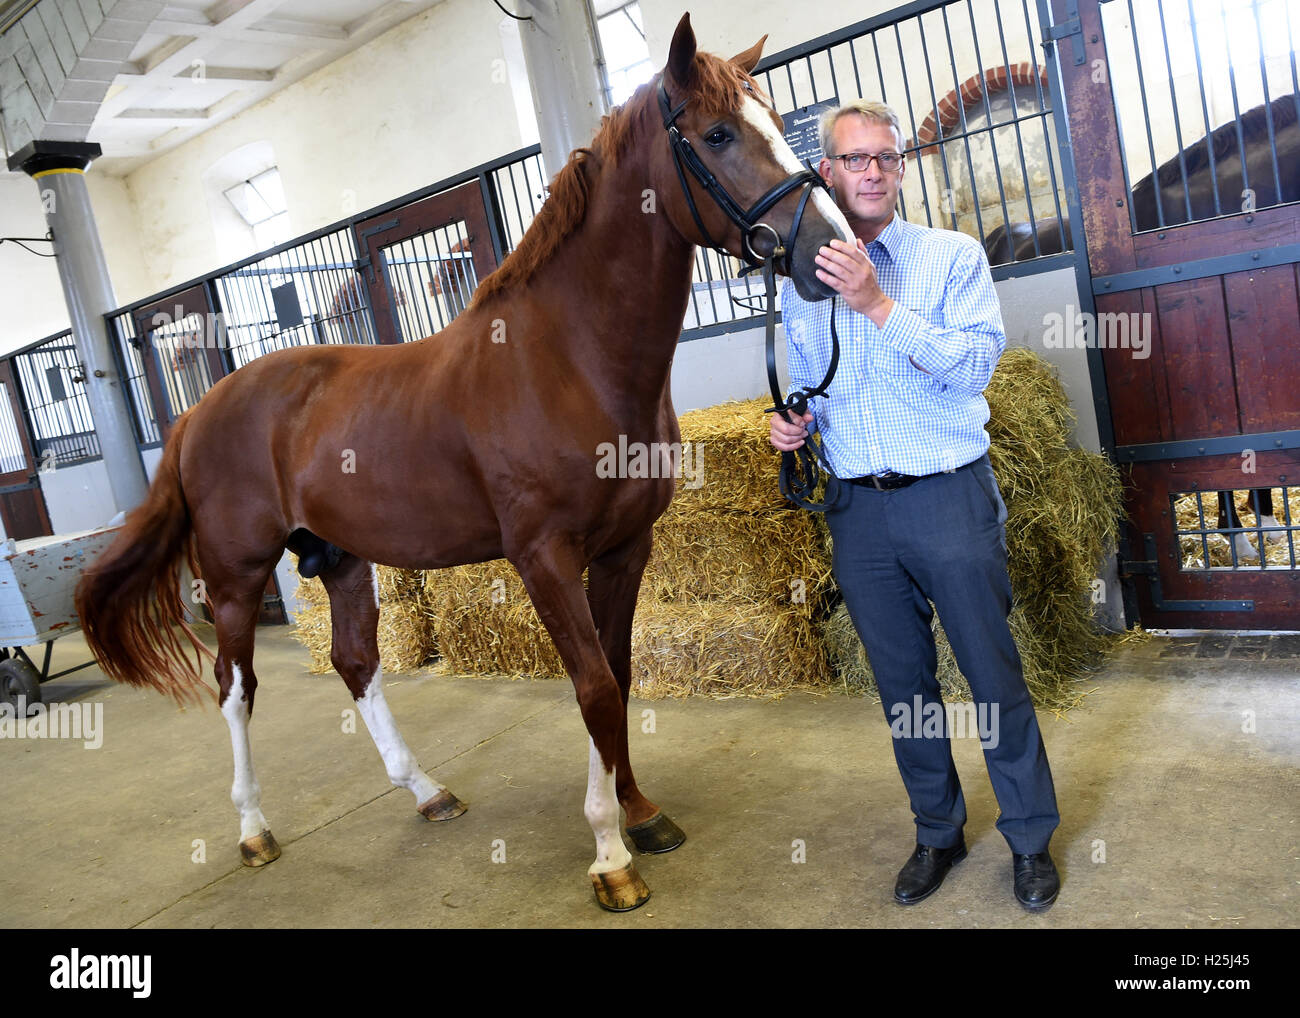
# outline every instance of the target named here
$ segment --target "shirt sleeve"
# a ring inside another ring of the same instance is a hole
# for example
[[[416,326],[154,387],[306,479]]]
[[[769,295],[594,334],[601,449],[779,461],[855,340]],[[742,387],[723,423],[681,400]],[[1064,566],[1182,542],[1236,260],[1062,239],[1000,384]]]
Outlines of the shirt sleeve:
[[[947,280],[942,305],[943,325],[935,325],[918,313],[895,302],[881,332],[883,338],[920,368],[941,382],[970,395],[980,395],[988,385],[1006,343],[1003,321],[986,256],[982,249],[973,246],[963,251],[954,264]]]
[[[786,341],[788,371],[790,382],[786,392],[787,397],[795,392],[814,385],[821,381],[820,377],[814,379],[803,350],[803,343],[792,340],[791,334],[803,330],[806,342],[807,325],[803,320],[795,317],[787,318],[783,317],[783,331]],[[808,426],[808,434],[819,432],[820,419],[813,399],[809,404],[809,409],[813,416],[813,421]]]

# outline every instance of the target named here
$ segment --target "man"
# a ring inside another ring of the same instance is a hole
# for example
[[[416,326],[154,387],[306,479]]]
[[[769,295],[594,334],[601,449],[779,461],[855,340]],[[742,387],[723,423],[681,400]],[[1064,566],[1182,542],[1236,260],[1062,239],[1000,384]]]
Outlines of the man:
[[[1008,623],[1012,594],[1006,565],[1005,508],[988,460],[986,388],[1006,342],[998,302],[982,245],[964,234],[906,223],[894,212],[906,167],[897,115],[884,104],[856,101],[824,114],[820,127],[824,156],[819,166],[857,238],[856,246],[836,240],[817,255],[818,277],[834,289],[841,360],[828,395],[797,424],[773,414],[770,440],[780,451],[796,450],[813,430],[819,432],[830,465],[842,480],[843,500],[826,517],[833,539],[833,571],[870,660],[894,738],[895,755],[915,817],[918,845],[898,876],[894,898],[903,905],[919,902],[937,890],[950,867],[965,858],[965,803],[954,766],[936,673],[936,652],[931,627],[933,601],[981,716],[992,723],[981,735],[986,763],[1002,813],[996,825],[1012,849],[1015,898],[1030,911],[1046,910],[1058,896],[1059,878],[1047,847],[1059,820],[1048,761]],[[815,385],[830,362],[830,301],[807,303],[786,283],[781,294],[792,386]],[[924,717],[943,718],[941,734],[914,717],[918,704]]]

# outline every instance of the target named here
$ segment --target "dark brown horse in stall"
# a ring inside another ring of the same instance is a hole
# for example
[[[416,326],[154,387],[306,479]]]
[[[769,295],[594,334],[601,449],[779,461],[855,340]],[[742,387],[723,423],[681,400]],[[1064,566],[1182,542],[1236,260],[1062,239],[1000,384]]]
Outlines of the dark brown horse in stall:
[[[779,119],[750,75],[765,40],[729,61],[698,52],[688,15],[678,25],[664,71],[606,119],[590,148],[574,151],[520,247],[481,285],[469,307],[437,336],[395,347],[306,347],[268,354],[220,381],[173,429],[146,502],[130,514],[121,537],[84,577],[76,597],[89,645],[108,676],[188,700],[210,691],[184,643],[204,647],[183,622],[178,569],[187,555],[204,584],[216,627],[218,702],[232,732],[243,860],[261,866],[280,854],[262,813],[247,733],[257,682],[253,667],[254,626],[266,580],[287,546],[321,569],[332,612],[332,661],[354,698],[394,783],[413,792],[419,811],[430,820],[450,819],[466,807],[421,770],[384,702],[376,638],[379,609],[372,563],[427,570],[505,557],[516,566],[572,680],[590,739],[586,815],[596,836],[597,856],[589,871],[602,907],[633,909],[649,896],[620,834],[620,807],[626,812],[627,832],[641,851],[670,851],[685,835],[638,788],[629,762],[627,722],[633,612],[655,522],[673,497],[674,478],[601,478],[596,468],[598,446],[620,440],[661,450],[680,440],[669,389],[670,369],[691,289],[694,245],[716,238],[730,254],[752,262],[779,252],[778,265],[808,300],[832,295],[815,277],[814,254],[832,238],[851,239],[847,222],[784,143]],[[715,177],[712,191],[680,170],[683,140]],[[755,214],[739,220],[718,195]],[[768,209],[765,230],[753,224]]]

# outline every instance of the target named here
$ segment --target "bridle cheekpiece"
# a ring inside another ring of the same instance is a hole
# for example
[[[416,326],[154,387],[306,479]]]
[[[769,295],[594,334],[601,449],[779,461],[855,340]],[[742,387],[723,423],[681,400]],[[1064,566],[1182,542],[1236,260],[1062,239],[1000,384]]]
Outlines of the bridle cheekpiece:
[[[768,378],[775,405],[763,412],[780,412],[792,423],[806,412],[810,398],[826,395],[838,365],[839,349],[832,298],[830,329],[833,353],[825,376],[820,384],[783,397],[778,380],[775,351],[775,274],[778,261],[786,275],[792,275],[793,248],[806,206],[815,188],[830,189],[828,184],[810,163],[767,191],[746,210],[740,206],[705,165],[676,122],[688,103],[688,98],[672,107],[662,75],[657,86],[657,95],[678,179],[694,222],[706,246],[730,254],[716,242],[701,219],[686,178],[687,170],[741,233],[744,256],[749,265],[740,274],[763,270],[766,289],[766,358]],[[813,511],[824,511],[838,504],[840,485],[820,448],[809,439],[794,453],[783,453],[778,487],[790,502]],[[788,195],[803,188],[787,238],[760,217]],[[773,239],[772,251],[764,257],[754,249],[752,237],[765,230]],[[812,499],[823,471],[827,477],[823,502]]]

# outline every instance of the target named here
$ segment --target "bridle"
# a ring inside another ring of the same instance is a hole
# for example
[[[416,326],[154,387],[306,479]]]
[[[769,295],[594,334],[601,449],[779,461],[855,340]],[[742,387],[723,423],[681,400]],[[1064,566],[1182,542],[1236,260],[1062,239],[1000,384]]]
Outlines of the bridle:
[[[763,413],[781,412],[791,424],[800,422],[811,398],[826,395],[838,365],[839,346],[835,323],[835,305],[832,297],[830,328],[833,350],[825,377],[817,387],[806,387],[786,398],[782,396],[777,371],[775,349],[775,272],[779,261],[786,276],[792,273],[793,248],[805,209],[815,188],[830,188],[811,164],[772,187],[747,209],[742,208],[708,169],[676,123],[690,100],[684,99],[673,108],[661,76],[657,88],[658,101],[669,140],[674,166],[693,220],[707,247],[729,254],[711,235],[699,214],[686,177],[687,170],[742,234],[742,250],[748,265],[740,274],[763,271],[766,291],[766,362],[769,386],[775,404]],[[783,452],[779,483],[780,491],[790,502],[812,511],[825,511],[838,503],[839,483],[819,446],[809,438],[795,453]],[[775,228],[760,217],[796,189],[802,189],[786,242]],[[774,241],[770,253],[764,257],[754,249],[753,238],[764,230]],[[823,471],[826,475],[824,501],[818,502],[813,499]]]

